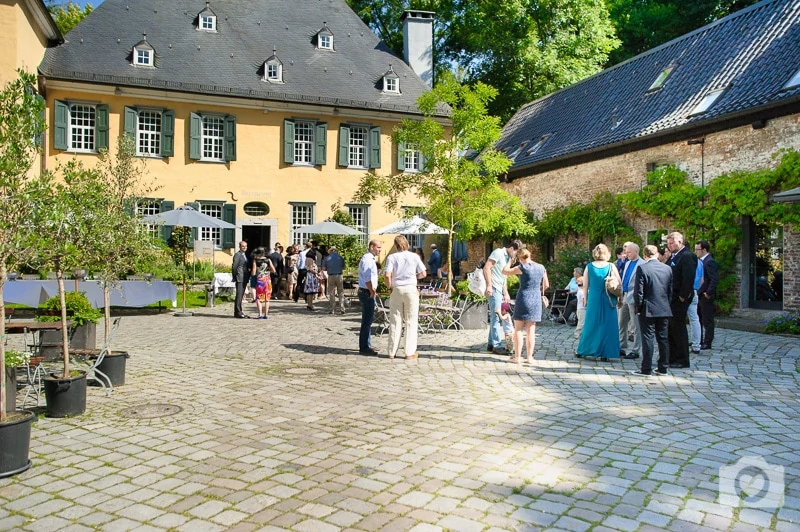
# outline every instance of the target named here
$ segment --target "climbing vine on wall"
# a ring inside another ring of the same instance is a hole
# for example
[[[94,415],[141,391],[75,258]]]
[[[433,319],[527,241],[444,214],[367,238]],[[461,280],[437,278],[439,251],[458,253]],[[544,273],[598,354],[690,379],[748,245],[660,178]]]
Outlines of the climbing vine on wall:
[[[599,242],[606,237],[614,238],[614,242],[606,242],[610,247],[614,247],[617,243],[634,237],[634,230],[625,220],[624,211],[618,197],[608,192],[596,195],[589,203],[574,203],[545,212],[543,216],[534,222],[537,230],[536,238],[541,244],[547,240],[570,234],[586,236],[591,243]]]

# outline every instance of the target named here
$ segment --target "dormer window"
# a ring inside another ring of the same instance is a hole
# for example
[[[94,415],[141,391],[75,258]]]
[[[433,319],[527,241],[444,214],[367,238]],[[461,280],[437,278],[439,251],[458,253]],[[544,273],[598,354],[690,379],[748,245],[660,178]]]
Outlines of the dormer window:
[[[209,8],[209,2],[206,2],[206,8],[198,14],[197,25],[197,29],[200,30],[210,32],[217,32],[216,24],[217,18],[214,12]]]
[[[273,55],[264,62],[264,81],[275,83],[283,83],[282,72],[282,63],[275,54],[275,49],[273,49]]]
[[[399,80],[399,76],[393,71],[393,67],[391,65],[389,71],[384,74],[383,79],[383,92],[390,93],[400,93]]]
[[[688,116],[694,116],[702,114],[706,112],[717,100],[721,96],[725,89],[723,89],[708,92],[699,103],[695,107],[689,114]]]
[[[318,49],[330,50],[333,51],[334,49],[333,38],[333,34],[327,26],[325,21],[322,27],[317,34],[317,45]]]
[[[134,46],[131,58],[133,66],[138,66],[151,67],[155,66],[154,61],[155,52],[152,46],[148,42],[146,38],[146,34],[143,34],[143,39]]]
[[[648,92],[655,91],[661,89],[664,84],[674,69],[674,66],[669,66],[662,70],[661,72],[654,82],[651,85],[648,89]]]

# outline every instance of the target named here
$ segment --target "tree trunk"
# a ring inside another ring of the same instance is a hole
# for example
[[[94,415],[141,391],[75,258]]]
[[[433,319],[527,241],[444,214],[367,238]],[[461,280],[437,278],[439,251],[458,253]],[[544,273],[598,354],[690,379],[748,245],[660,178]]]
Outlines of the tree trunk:
[[[106,279],[103,284],[104,294],[104,322],[105,326],[104,337],[104,344],[108,343],[108,339],[110,334],[111,317],[110,310],[110,293],[109,284]],[[110,351],[110,346],[108,346],[108,347]]]
[[[6,385],[5,350],[5,340],[0,341],[0,422],[4,422],[6,418]],[[2,325],[3,335],[5,335],[5,308],[3,298],[3,290],[7,275],[5,261],[0,261],[0,325]]]
[[[67,313],[65,297],[65,292],[63,274],[60,261],[56,259],[55,263],[61,309],[61,314],[62,350],[64,365],[64,374],[63,378],[68,379],[70,374],[69,361],[69,353],[67,319]]]

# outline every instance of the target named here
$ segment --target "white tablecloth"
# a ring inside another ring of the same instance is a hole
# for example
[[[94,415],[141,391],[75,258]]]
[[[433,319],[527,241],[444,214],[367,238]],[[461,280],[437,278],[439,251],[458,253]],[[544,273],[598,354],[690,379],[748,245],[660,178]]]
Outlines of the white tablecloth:
[[[230,288],[235,290],[235,284],[232,280],[232,273],[214,273],[213,288],[215,294],[218,293],[220,288]]]
[[[171,282],[163,281],[121,281],[111,285],[110,290],[110,301],[112,306],[127,307],[141,307],[167,299],[172,301],[173,307],[177,307],[177,288]],[[22,304],[32,307],[37,307],[47,299],[58,294],[58,288],[57,281],[49,280],[44,281],[38,280],[17,280],[5,283],[3,293],[4,302]],[[78,291],[86,293],[87,298],[96,309],[104,307],[103,289],[100,281],[81,281],[79,285]],[[75,280],[64,280],[65,291],[70,292],[75,291]]]

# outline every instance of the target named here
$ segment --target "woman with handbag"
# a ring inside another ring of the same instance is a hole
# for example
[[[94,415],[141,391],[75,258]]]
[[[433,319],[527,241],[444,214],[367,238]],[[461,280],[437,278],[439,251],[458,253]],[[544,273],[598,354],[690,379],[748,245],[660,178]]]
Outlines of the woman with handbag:
[[[587,358],[591,357],[604,361],[620,357],[620,351],[617,308],[617,297],[609,291],[621,291],[621,281],[617,269],[609,261],[611,254],[608,248],[603,244],[598,244],[592,252],[594,261],[587,266],[584,277],[583,291],[586,308],[584,323],[575,356],[579,358]]]
[[[536,323],[541,321],[544,301],[544,293],[549,287],[549,282],[546,270],[543,265],[533,261],[529,250],[522,248],[517,253],[518,265],[513,267],[504,266],[502,271],[503,275],[520,275],[519,289],[517,293],[513,315],[514,323],[514,354],[508,361],[514,363],[520,363],[523,340],[523,329],[527,338],[526,347],[527,363],[532,365],[535,342],[535,333]]]

